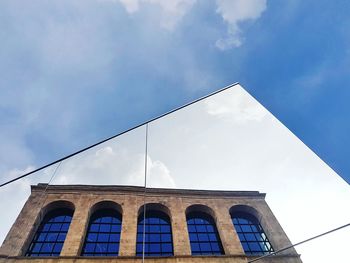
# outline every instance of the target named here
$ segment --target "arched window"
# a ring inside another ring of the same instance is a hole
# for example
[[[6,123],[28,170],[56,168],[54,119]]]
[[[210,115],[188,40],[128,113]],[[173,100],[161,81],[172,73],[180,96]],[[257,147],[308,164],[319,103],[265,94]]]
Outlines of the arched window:
[[[219,235],[217,230],[216,225],[212,217],[208,214],[203,212],[198,211],[194,211],[187,214],[187,224],[190,240],[192,255],[220,255],[224,254],[224,252]]]
[[[268,254],[274,251],[265,233],[258,220],[252,215],[248,213],[239,211],[231,214],[232,221],[240,240],[245,253],[248,255],[259,255]]]
[[[122,218],[120,213],[114,209],[101,209],[94,212],[90,219],[82,252],[82,256],[117,256],[119,252],[120,235],[121,231],[122,222]]]
[[[73,211],[70,209],[63,208],[61,209],[56,209],[47,213],[41,223],[27,251],[25,255],[30,257],[41,256],[59,256],[61,251],[72,219]]]
[[[145,256],[173,256],[173,250],[172,233],[170,219],[168,215],[162,211],[149,209],[148,209],[146,205],[146,210],[145,219],[142,211],[138,218],[137,237],[136,256],[143,256],[143,247]],[[145,229],[145,237],[143,235]],[[143,245],[143,240],[145,242]]]

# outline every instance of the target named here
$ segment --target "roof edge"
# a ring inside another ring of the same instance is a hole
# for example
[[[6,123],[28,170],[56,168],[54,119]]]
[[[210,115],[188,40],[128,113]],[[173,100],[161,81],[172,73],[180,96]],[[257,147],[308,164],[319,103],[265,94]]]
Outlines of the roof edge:
[[[51,185],[40,183],[36,185],[31,185],[31,192],[44,191],[77,191],[77,190],[86,192],[97,191],[102,191],[109,192],[113,191],[126,192],[146,193],[153,194],[171,194],[175,195],[179,194],[184,195],[199,195],[226,196],[230,197],[231,196],[237,197],[237,196],[265,198],[266,194],[258,191],[243,191],[221,190],[208,190],[186,189],[162,188],[146,188],[142,186],[120,185],[83,185],[79,184],[75,185]]]

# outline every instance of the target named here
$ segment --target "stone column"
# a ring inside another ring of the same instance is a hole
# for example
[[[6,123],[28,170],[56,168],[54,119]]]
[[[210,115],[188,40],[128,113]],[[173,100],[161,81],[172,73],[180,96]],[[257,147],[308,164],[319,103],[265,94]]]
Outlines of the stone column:
[[[89,217],[89,211],[91,202],[89,197],[88,199],[87,196],[79,197],[79,198],[75,204],[75,209],[71,223],[64,243],[60,256],[79,256],[81,247],[83,244],[87,228]]]
[[[183,204],[181,198],[172,198],[171,202],[171,206],[169,208],[171,211],[171,216],[172,232],[173,238],[174,254],[175,256],[184,255],[191,255],[191,251],[189,237],[187,228],[187,224],[185,212]]]
[[[119,253],[120,256],[135,256],[136,250],[136,240],[137,228],[138,206],[137,197],[128,196],[125,200],[122,207],[123,211],[122,220],[122,226],[120,242]]]
[[[244,252],[242,246],[241,246],[239,238],[235,230],[228,210],[227,207],[221,206],[217,206],[215,207],[216,221],[218,230],[224,250],[226,255],[236,255],[240,254],[244,255]]]

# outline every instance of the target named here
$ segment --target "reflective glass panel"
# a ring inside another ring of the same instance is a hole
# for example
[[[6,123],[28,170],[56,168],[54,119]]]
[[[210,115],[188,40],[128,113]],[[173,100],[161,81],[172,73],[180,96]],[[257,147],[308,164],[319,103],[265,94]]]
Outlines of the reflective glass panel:
[[[239,85],[234,86],[172,113],[149,124],[149,157],[148,187],[205,190],[251,191],[266,193],[266,202],[291,242],[277,243],[280,247],[274,245],[275,251],[291,243],[296,243],[348,223],[350,216],[350,209],[345,209],[350,199],[350,186],[261,104]],[[322,252],[315,246],[301,246],[288,250],[288,253],[301,254],[301,259],[305,262],[318,262],[343,261],[342,256],[331,251],[347,251],[347,239],[339,235],[336,242],[328,242],[328,237],[320,238]],[[269,236],[269,240],[272,244],[273,236]],[[254,238],[249,234],[248,239]]]
[[[73,184],[86,185],[95,185],[99,186],[106,185],[123,185],[144,186],[145,127],[145,125],[137,128],[85,151],[66,160],[62,163],[53,179],[50,183],[52,185],[69,185]]]

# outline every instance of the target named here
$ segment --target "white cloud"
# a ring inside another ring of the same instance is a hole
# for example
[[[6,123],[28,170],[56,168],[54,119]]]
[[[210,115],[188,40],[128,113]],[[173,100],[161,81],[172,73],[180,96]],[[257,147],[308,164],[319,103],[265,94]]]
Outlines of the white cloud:
[[[153,187],[158,188],[156,187],[163,188],[174,188],[177,186],[176,185],[173,178],[172,177],[168,168],[164,163],[158,160],[152,161],[152,160],[149,156],[148,160],[148,164],[149,168],[148,171],[149,177],[147,187]]]
[[[141,128],[130,133],[121,136],[116,139],[94,148],[77,156],[62,162],[51,184],[85,184],[108,185],[133,185],[144,186],[145,163],[144,154],[144,135],[144,129]],[[154,160],[148,155],[148,186],[157,187],[175,187],[174,181],[167,166],[162,162],[158,160]]]
[[[223,20],[227,23],[228,27],[227,32],[227,36],[216,41],[216,45],[219,49],[224,50],[234,47],[238,47],[242,45],[243,42],[242,35],[239,25],[239,23],[247,20],[251,20],[253,21],[259,18],[266,9],[266,0],[216,0],[217,8],[216,12],[220,14]]]
[[[140,4],[151,4],[160,7],[161,11],[160,20],[160,25],[164,28],[168,30],[172,30],[181,19],[191,8],[195,4],[196,0],[173,0],[169,1],[159,0],[120,0],[121,4],[124,6],[128,13],[132,14],[140,10]]]
[[[248,121],[261,121],[267,114],[266,110],[260,104],[255,101],[253,97],[249,96],[244,90],[234,89],[231,93],[226,96],[222,96],[215,99],[216,100],[209,99],[205,101],[207,108],[208,115],[209,114],[228,121],[233,121],[237,123],[240,123]]]
[[[119,0],[120,2],[124,7],[128,13],[133,13],[139,10],[139,0]]]
[[[144,185],[144,173],[143,169],[144,165],[142,153],[129,151],[128,149],[118,147],[118,146],[109,145],[101,148],[89,151],[76,158],[69,159],[62,164],[52,183],[53,184],[82,184],[111,185]]]

